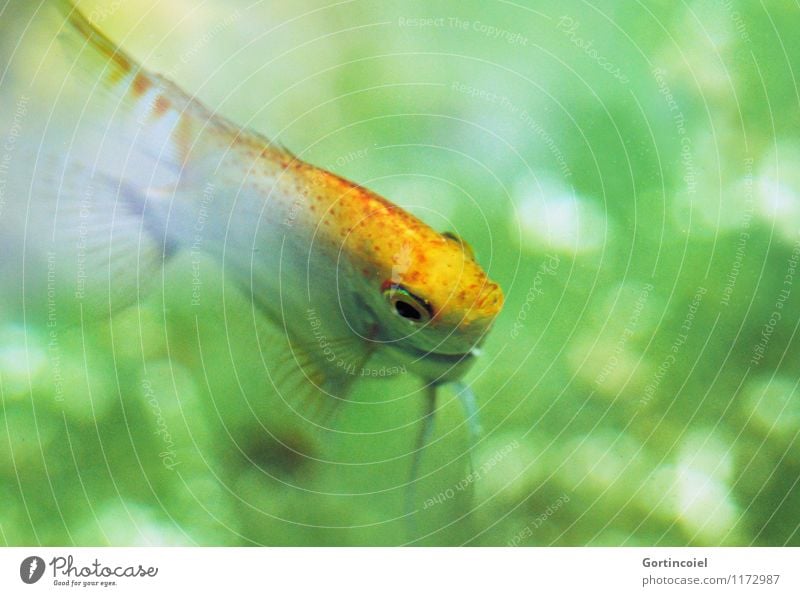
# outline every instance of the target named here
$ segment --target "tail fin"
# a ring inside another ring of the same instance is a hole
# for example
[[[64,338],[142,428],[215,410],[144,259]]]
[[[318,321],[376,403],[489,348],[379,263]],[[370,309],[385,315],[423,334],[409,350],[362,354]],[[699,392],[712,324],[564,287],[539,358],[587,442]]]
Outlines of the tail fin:
[[[9,152],[8,175],[0,221],[0,237],[8,250],[3,265],[21,284],[19,289],[5,288],[8,294],[25,292],[24,302],[35,299],[36,290],[53,285],[47,277],[48,267],[71,302],[90,303],[112,313],[137,300],[143,283],[158,277],[159,268],[179,242],[167,228],[167,216],[180,196],[184,204],[214,171],[206,165],[215,154],[219,133],[229,134],[226,124],[167,80],[148,72],[100,32],[68,0],[48,0],[19,6],[18,18],[0,23],[0,35],[17,37],[18,42],[7,61],[13,84],[0,85],[0,105],[19,106],[18,110],[0,110],[0,139],[14,132],[14,152]]]

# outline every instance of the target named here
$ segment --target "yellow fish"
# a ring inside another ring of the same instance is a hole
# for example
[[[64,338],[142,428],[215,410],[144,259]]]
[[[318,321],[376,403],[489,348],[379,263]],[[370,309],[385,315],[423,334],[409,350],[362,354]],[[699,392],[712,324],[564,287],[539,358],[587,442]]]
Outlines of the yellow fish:
[[[73,296],[83,315],[111,314],[143,297],[149,282],[178,251],[205,253],[219,263],[226,278],[251,298],[257,310],[281,329],[292,347],[293,363],[316,394],[328,395],[332,404],[346,396],[357,370],[381,363],[413,372],[428,386],[427,413],[433,413],[437,386],[461,379],[502,307],[503,293],[476,261],[468,247],[454,235],[439,233],[401,208],[365,188],[305,162],[253,131],[245,130],[212,111],[165,78],[144,69],[100,32],[67,0],[52,0],[45,6],[59,23],[57,39],[42,37],[42,56],[9,56],[16,96],[3,91],[5,126],[15,112],[22,111],[5,195],[10,198],[0,216],[0,231],[18,261],[25,300],[36,299],[32,289],[50,282]],[[473,419],[476,413],[471,392],[464,386],[459,389]],[[37,12],[31,22],[46,18]]]

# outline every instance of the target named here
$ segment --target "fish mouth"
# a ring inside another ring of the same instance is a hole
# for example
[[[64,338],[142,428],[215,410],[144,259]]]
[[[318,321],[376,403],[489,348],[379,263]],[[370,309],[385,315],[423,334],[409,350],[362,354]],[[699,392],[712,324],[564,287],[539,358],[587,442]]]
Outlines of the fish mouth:
[[[442,382],[448,382],[460,378],[473,364],[480,351],[477,347],[467,352],[459,353],[442,353],[418,348],[411,346],[391,348],[397,352],[402,353],[404,358],[413,360],[408,365],[418,370],[420,376],[438,379]]]
[[[409,368],[413,369],[419,376],[430,382],[437,384],[445,383],[459,380],[474,363],[479,352],[479,348],[473,348],[466,352],[456,353],[445,353],[422,349],[411,346],[400,347],[406,358],[412,357],[414,362],[409,364]]]
[[[398,352],[414,358],[417,362],[424,362],[436,366],[456,367],[461,368],[472,361],[483,352],[480,347],[482,340],[466,351],[460,352],[439,352],[432,349],[419,348],[413,345],[403,344],[399,345],[378,333],[372,335],[371,340],[381,344],[381,351]],[[371,315],[373,329],[382,329],[377,322],[379,319],[372,308],[356,295],[355,300],[360,303],[363,309]]]
[[[412,346],[401,348],[422,359],[434,359],[435,361],[451,363],[455,364],[463,360],[468,360],[476,357],[481,354],[480,348],[474,347],[470,350],[466,352],[456,353],[438,352],[416,348]]]

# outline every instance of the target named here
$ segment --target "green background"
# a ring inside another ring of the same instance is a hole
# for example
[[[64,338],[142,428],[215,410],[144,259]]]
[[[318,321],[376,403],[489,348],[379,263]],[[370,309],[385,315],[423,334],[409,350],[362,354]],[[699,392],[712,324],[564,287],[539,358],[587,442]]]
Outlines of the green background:
[[[444,389],[432,445],[424,453],[414,495],[415,523],[403,518],[407,482],[423,399],[416,379],[364,380],[336,419],[338,433],[276,415],[261,356],[246,339],[252,326],[246,299],[230,295],[228,319],[212,306],[191,307],[185,267],[141,306],[61,333],[59,368],[65,382],[56,387],[46,324],[5,320],[0,328],[0,544],[384,545],[800,545],[800,399],[796,334],[800,320],[800,291],[794,270],[800,250],[800,86],[800,8],[785,1],[610,2],[403,1],[295,2],[100,0],[80,4],[101,29],[149,68],[164,74],[234,121],[278,140],[304,159],[372,188],[441,229],[457,230],[506,293],[506,304],[469,379],[478,397],[483,434],[471,450],[476,473],[469,472],[469,435],[453,391]],[[204,292],[221,294],[222,280],[211,261],[204,263]]]

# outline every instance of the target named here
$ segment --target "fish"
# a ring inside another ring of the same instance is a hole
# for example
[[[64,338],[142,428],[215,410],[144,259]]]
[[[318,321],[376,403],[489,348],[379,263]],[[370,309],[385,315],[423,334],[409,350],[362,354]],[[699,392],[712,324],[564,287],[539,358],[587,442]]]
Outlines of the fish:
[[[379,194],[299,158],[283,146],[224,117],[159,74],[147,70],[99,30],[69,0],[44,0],[30,20],[32,35],[45,18],[55,19],[57,34],[44,27],[38,53],[24,60],[6,48],[12,85],[4,84],[4,131],[20,113],[0,221],[0,239],[11,248],[6,264],[21,272],[19,286],[11,293],[30,308],[45,307],[50,289],[65,296],[58,305],[75,304],[81,319],[108,317],[141,301],[175,255],[188,251],[204,254],[221,268],[224,278],[251,301],[255,312],[269,322],[288,347],[283,378],[269,382],[288,396],[306,393],[335,410],[347,397],[357,376],[352,371],[380,365],[403,368],[420,379],[426,394],[412,475],[417,476],[419,457],[431,434],[439,388],[451,383],[465,406],[472,435],[478,433],[476,396],[463,381],[503,306],[503,291],[481,266],[465,241],[450,232],[441,233]]]

